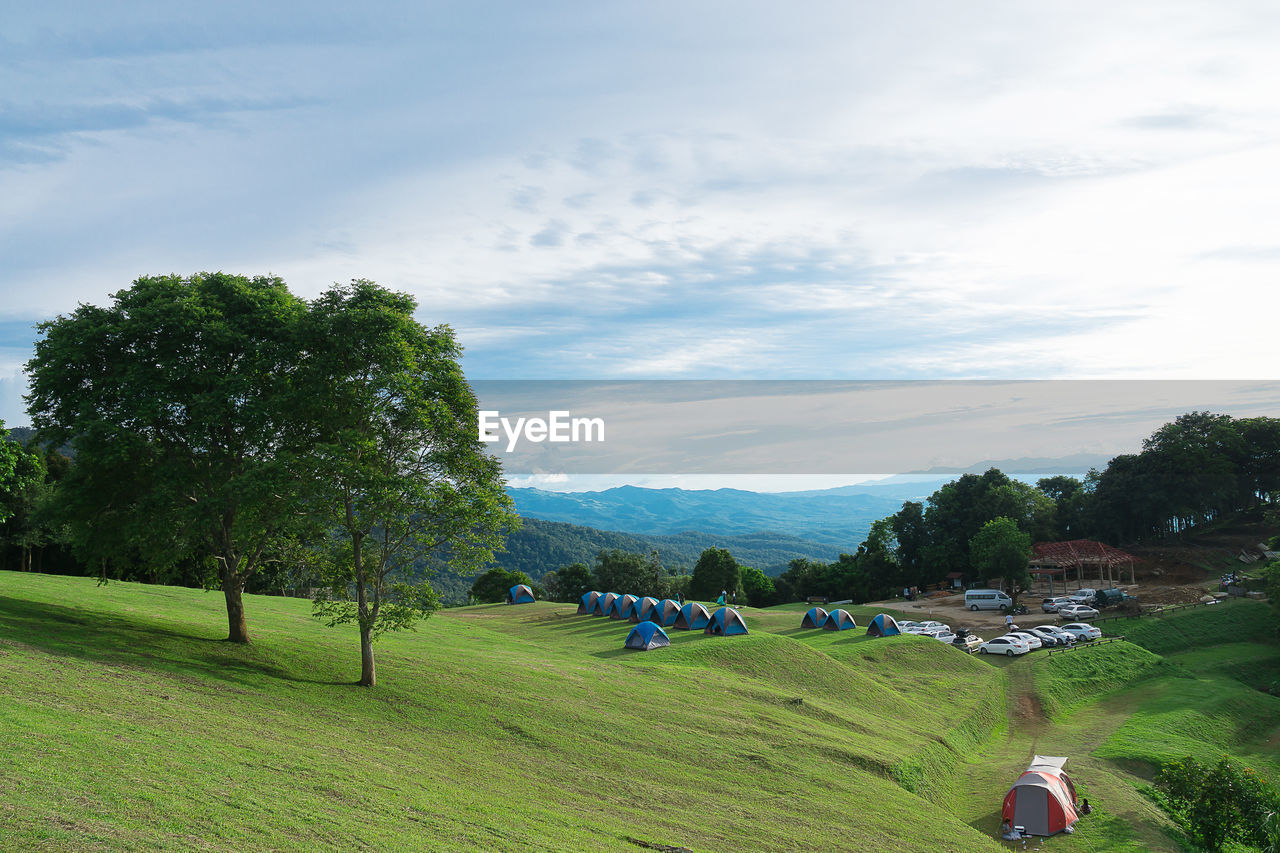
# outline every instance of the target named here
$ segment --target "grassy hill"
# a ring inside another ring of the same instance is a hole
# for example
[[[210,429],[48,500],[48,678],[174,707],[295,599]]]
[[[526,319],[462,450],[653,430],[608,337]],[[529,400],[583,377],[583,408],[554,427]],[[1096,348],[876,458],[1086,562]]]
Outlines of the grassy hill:
[[[569,605],[481,606],[444,611],[413,633],[389,636],[379,645],[379,688],[355,689],[359,663],[354,631],[326,629],[309,617],[306,601],[250,596],[251,648],[224,644],[220,595],[185,589],[0,572],[0,744],[9,759],[0,766],[0,850],[640,850],[633,840],[700,851],[892,848],[907,851],[994,851],[995,809],[1030,749],[1072,755],[1078,782],[1101,800],[1099,812],[1052,846],[1064,851],[1176,849],[1125,762],[1090,754],[1104,745],[1116,749],[1131,709],[1158,708],[1168,683],[1207,680],[1218,659],[1171,663],[1124,643],[1137,684],[1110,684],[1094,698],[1062,685],[1099,649],[1011,662],[970,658],[923,637],[869,639],[861,632],[801,631],[799,606],[744,611],[751,635],[726,639],[672,631],[673,647],[646,655],[621,649],[629,625],[575,614]],[[1056,716],[1023,720],[1017,708],[1038,690],[1059,697]],[[1267,758],[1266,746],[1234,725],[1218,733],[1247,755]],[[1274,711],[1279,700],[1253,690],[1261,702],[1244,716]],[[1204,713],[1238,713],[1206,702]],[[854,608],[861,624],[872,612]]]

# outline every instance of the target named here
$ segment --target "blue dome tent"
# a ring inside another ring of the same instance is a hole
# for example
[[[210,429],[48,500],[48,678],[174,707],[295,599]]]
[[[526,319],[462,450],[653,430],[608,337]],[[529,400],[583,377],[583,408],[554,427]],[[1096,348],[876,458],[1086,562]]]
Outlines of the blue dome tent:
[[[837,631],[853,629],[857,627],[856,622],[850,613],[842,609],[837,609],[830,612],[826,620],[822,626],[825,630],[832,630]]]
[[[871,636],[889,636],[902,634],[893,616],[881,613],[874,617],[868,626],[866,633]]]
[[[827,619],[828,613],[823,607],[812,607],[805,615],[802,621],[801,628],[822,628]]]
[[[614,609],[607,614],[609,618],[618,619],[625,619],[630,618],[639,600],[637,596],[630,594],[625,594],[615,602]]]
[[[702,604],[695,602],[686,602],[680,609],[679,614],[673,626],[681,630],[694,630],[705,628],[710,619],[710,614]]]
[[[680,604],[675,600],[671,599],[663,599],[657,606],[649,616],[649,620],[664,627],[670,627],[674,626],[680,614],[681,610]]]
[[[644,621],[635,626],[629,634],[623,647],[630,649],[646,651],[670,645],[670,639],[663,629],[652,622]]]
[[[737,610],[727,607],[721,607],[712,614],[710,620],[705,628],[704,633],[720,636],[729,636],[744,635],[748,633],[745,623]]]
[[[581,598],[580,603],[577,609],[577,614],[581,615],[584,614],[594,615],[596,608],[596,603],[602,594],[594,590],[584,594]]]
[[[653,621],[651,617],[655,609],[659,603],[656,598],[646,596],[638,601],[629,618],[634,622],[649,621]]]
[[[535,600],[532,590],[528,585],[522,584],[518,584],[510,587],[507,598],[507,604],[516,604],[533,603]]]

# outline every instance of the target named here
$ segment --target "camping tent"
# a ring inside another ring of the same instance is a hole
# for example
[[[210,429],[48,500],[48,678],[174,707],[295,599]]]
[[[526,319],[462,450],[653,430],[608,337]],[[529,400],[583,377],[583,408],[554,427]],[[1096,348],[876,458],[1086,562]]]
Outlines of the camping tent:
[[[822,626],[825,630],[832,630],[837,631],[853,629],[857,627],[856,623],[852,615],[842,609],[837,609],[830,612],[826,620]]]
[[[655,607],[649,616],[649,620],[664,627],[670,627],[675,625],[677,619],[681,612],[680,605],[676,600],[670,599],[664,599]]]
[[[630,617],[639,600],[637,596],[630,594],[625,594],[616,602],[613,611],[606,614],[611,618],[618,619],[625,619]]]
[[[741,616],[736,609],[726,607],[721,607],[714,612],[704,630],[705,633],[721,636],[731,636],[747,634],[748,630]]]
[[[522,584],[518,584],[511,587],[508,592],[507,601],[508,604],[514,604],[533,603],[535,600],[532,590],[528,585]]]
[[[812,607],[805,615],[802,621],[801,628],[821,628],[827,619],[828,615],[827,611],[821,607]]]
[[[899,635],[901,631],[893,617],[882,613],[874,617],[869,624],[866,633],[871,636],[886,636]]]
[[[696,602],[686,602],[681,608],[674,625],[677,629],[686,630],[693,630],[704,628],[710,620],[710,615],[705,606]]]
[[[1011,787],[1004,798],[1001,818],[1028,835],[1049,836],[1065,830],[1080,818],[1075,808],[1076,796],[1074,787],[1062,768],[1067,759],[1063,757],[1052,757],[1035,755],[1031,764]]]
[[[625,642],[625,648],[645,651],[670,645],[670,640],[663,628],[649,621],[643,621],[632,629]]]
[[[600,596],[596,603],[596,615],[603,616],[608,616],[612,610],[616,607],[616,603],[620,596],[617,593],[609,592]]]
[[[636,622],[647,621],[651,621],[650,617],[659,603],[657,599],[653,597],[646,596],[638,601],[630,616],[631,621]]]
[[[602,594],[594,590],[584,594],[581,598],[577,611],[578,614],[594,614],[596,607],[596,603]]]

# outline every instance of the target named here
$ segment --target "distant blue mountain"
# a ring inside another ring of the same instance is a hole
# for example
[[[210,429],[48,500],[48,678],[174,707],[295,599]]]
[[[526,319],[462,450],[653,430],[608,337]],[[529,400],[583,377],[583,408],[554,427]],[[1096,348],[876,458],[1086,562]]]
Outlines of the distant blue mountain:
[[[872,522],[897,512],[903,501],[931,493],[936,486],[897,484],[878,488],[873,486],[814,492],[769,494],[730,489],[708,490],[653,489],[625,486],[597,492],[565,493],[526,488],[508,489],[521,516],[634,534],[669,536],[690,532],[714,535],[741,535],[767,533],[796,537],[851,552],[864,540]]]

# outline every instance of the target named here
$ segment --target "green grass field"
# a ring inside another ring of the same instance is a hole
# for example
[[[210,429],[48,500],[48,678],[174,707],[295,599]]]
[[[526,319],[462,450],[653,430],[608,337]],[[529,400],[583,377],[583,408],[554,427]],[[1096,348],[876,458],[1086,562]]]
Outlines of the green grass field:
[[[1047,841],[1061,851],[1176,850],[1163,817],[1139,794],[1144,763],[1158,756],[1151,728],[1174,699],[1173,685],[1198,685],[1178,739],[1264,761],[1275,757],[1250,728],[1278,702],[1230,675],[1238,655],[1197,648],[1165,659],[1127,644],[1013,661],[971,658],[923,637],[867,638],[863,632],[801,631],[799,606],[743,611],[752,634],[728,639],[672,630],[672,647],[647,654],[622,650],[629,624],[575,615],[571,605],[483,606],[444,611],[413,633],[388,636],[378,645],[379,688],[357,689],[359,662],[355,631],[324,629],[301,600],[248,598],[252,647],[227,645],[221,594],[0,571],[0,748],[0,850],[639,850],[630,839],[703,851],[871,847],[926,851],[995,851],[999,801],[1032,752],[1070,755],[1075,780],[1101,806],[1074,834]],[[1255,639],[1239,652],[1274,667],[1276,647]],[[1227,683],[1255,704],[1219,700],[1211,687]],[[875,611],[853,608],[860,625]]]

